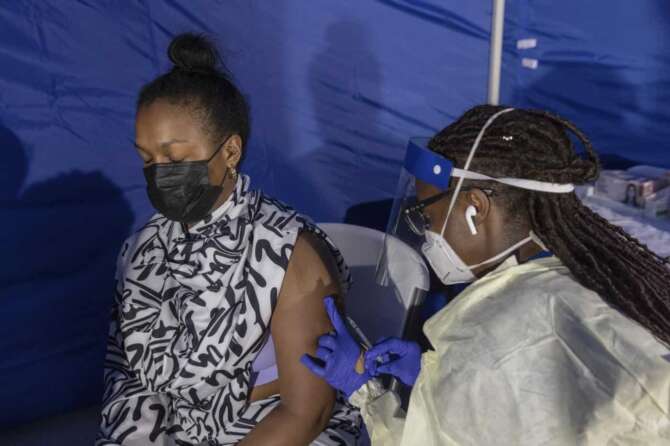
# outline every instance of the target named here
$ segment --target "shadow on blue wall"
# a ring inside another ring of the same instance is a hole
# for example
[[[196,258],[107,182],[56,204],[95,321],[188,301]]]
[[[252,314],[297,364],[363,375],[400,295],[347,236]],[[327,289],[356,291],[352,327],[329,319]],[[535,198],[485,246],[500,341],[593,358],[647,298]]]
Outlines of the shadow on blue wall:
[[[365,169],[370,167],[369,157],[375,156],[384,132],[379,123],[379,109],[368,99],[379,97],[382,83],[381,70],[364,24],[348,19],[333,23],[325,31],[325,46],[314,55],[309,67],[309,87],[312,112],[317,125],[314,131],[318,143],[297,160],[297,165],[310,167],[296,169],[296,178],[290,179],[292,185],[301,187],[300,203],[294,203],[298,209],[309,209],[312,217],[319,221],[338,221],[342,219],[340,204],[351,202],[351,185],[359,183],[362,188],[368,187],[366,181],[372,175],[367,175]]]
[[[0,313],[0,349],[3,359],[0,369],[1,397],[6,403],[0,416],[0,428],[97,402],[102,396],[102,366],[108,322],[108,311],[113,294],[113,282],[116,255],[133,222],[133,215],[119,188],[101,173],[73,171],[24,187],[29,168],[28,156],[21,142],[13,132],[0,123],[0,147],[3,159],[0,174],[0,243],[4,253],[0,270],[0,300],[5,310]]]

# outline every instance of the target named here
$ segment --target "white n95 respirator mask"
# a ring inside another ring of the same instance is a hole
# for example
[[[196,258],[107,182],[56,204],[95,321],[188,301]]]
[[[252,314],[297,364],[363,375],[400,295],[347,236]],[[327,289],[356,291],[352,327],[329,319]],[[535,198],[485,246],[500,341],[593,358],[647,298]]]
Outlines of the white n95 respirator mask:
[[[536,239],[532,234],[508,248],[502,252],[484,261],[473,265],[467,265],[449,244],[443,236],[433,231],[426,231],[425,235],[426,240],[421,249],[423,254],[441,282],[447,285],[463,283],[470,283],[476,279],[473,270],[481,266],[503,260],[519,248],[528,242]]]

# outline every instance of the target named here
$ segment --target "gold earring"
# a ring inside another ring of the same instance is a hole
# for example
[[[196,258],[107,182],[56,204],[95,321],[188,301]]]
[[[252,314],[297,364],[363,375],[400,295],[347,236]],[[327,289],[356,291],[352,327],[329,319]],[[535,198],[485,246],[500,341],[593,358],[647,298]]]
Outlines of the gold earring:
[[[235,167],[231,167],[229,168],[231,172],[231,176],[233,180],[236,180],[238,175],[237,171]]]

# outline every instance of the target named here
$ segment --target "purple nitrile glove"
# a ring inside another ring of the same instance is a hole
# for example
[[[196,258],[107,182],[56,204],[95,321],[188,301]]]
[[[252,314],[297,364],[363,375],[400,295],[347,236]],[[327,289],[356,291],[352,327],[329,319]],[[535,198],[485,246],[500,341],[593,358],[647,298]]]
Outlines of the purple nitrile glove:
[[[318,340],[318,347],[316,351],[316,357],[323,361],[323,365],[307,354],[303,355],[300,360],[309,370],[329,383],[332,387],[345,393],[349,397],[372,377],[366,372],[359,374],[354,368],[361,354],[361,348],[348,331],[338,312],[333,297],[327,297],[324,301],[328,315],[335,330],[335,334],[324,334]]]
[[[409,386],[414,385],[420,371],[421,359],[421,349],[417,343],[396,338],[385,338],[376,343],[365,355],[365,367],[371,376],[375,377],[381,374],[389,374],[397,378],[405,384]]]

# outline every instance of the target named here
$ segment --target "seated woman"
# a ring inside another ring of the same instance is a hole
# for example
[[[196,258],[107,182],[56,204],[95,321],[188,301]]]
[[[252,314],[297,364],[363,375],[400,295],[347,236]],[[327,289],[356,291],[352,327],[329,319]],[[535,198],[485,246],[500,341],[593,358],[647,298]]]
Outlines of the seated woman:
[[[339,254],[322,231],[289,207],[249,188],[249,178],[236,172],[250,131],[246,100],[224,73],[216,69],[217,52],[203,37],[186,34],[176,37],[167,51],[174,68],[143,87],[139,95],[136,120],[136,146],[143,161],[149,199],[159,213],[125,242],[120,253],[105,372],[105,396],[97,445],[148,445],[227,444],[258,445],[355,444],[360,425],[358,412],[343,402],[327,384],[300,365],[299,358],[304,350],[315,352],[317,335],[332,329],[322,304],[323,294],[341,295],[348,274]]]

